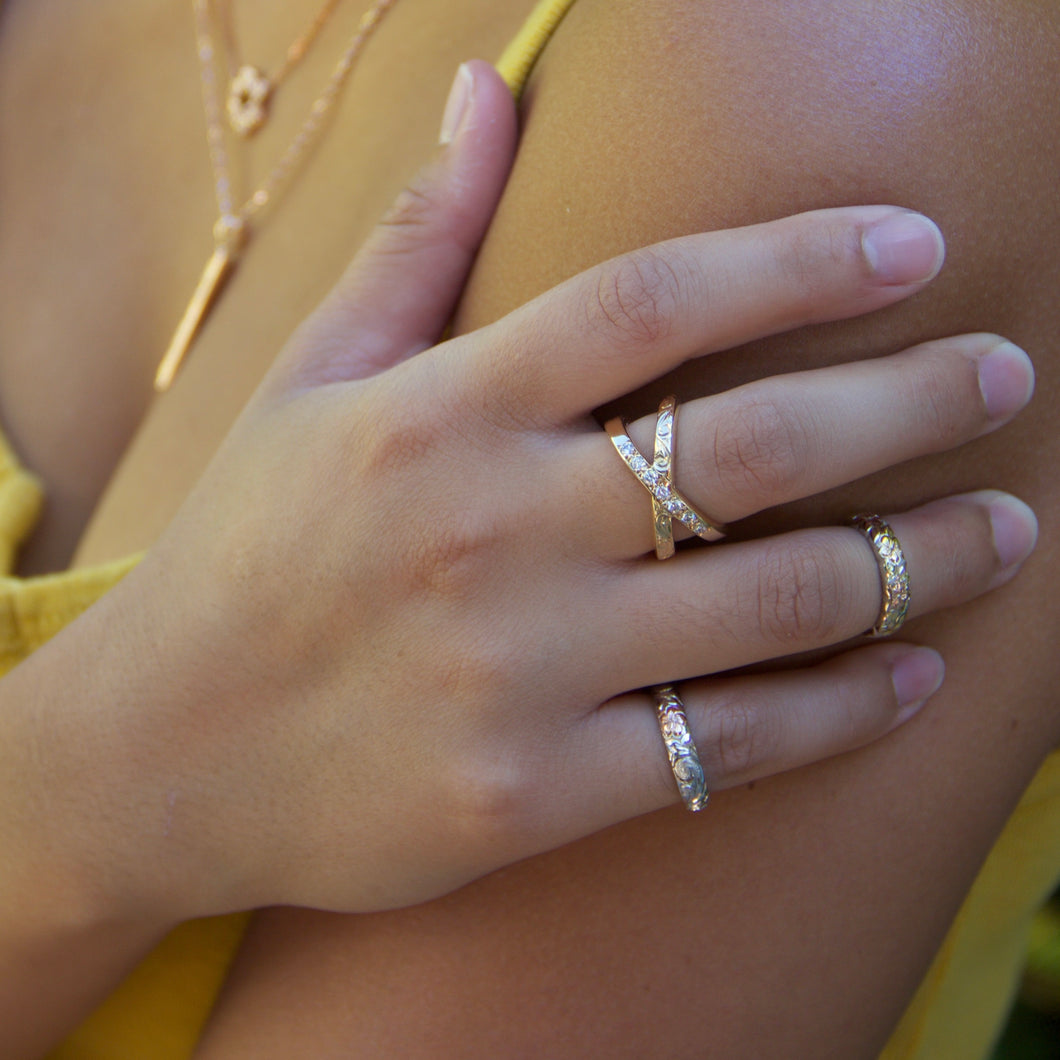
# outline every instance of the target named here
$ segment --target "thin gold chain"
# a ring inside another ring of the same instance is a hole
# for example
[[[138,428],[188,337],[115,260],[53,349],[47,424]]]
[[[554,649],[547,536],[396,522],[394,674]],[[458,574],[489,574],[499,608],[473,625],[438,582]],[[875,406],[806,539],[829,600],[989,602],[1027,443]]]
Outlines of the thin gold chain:
[[[222,5],[219,20],[227,58],[229,78],[225,106],[230,129],[243,139],[253,136],[265,123],[268,118],[272,98],[290,70],[300,61],[336,8],[339,0],[326,0],[308,28],[289,46],[283,63],[275,74],[269,75],[259,67],[243,62],[236,38],[233,9],[230,2]]]
[[[269,204],[287,178],[319,136],[325,119],[354,67],[364,46],[381,20],[398,0],[376,0],[361,18],[355,31],[335,66],[323,90],[313,103],[299,130],[271,171],[238,210],[233,209],[230,174],[216,73],[216,62],[210,28],[210,0],[193,0],[209,152],[214,176],[219,222],[238,233],[249,219]]]
[[[206,124],[206,135],[218,213],[213,232],[215,247],[155,375],[155,390],[165,391],[171,384],[203,320],[238,261],[250,234],[250,220],[277,199],[281,189],[321,135],[324,123],[370,36],[397,0],[376,0],[361,18],[320,95],[313,102],[297,133],[258,187],[239,207],[235,205],[217,77],[217,58],[211,31],[211,0],[192,0]]]
[[[292,69],[300,62],[331,16],[341,0],[327,0],[312,22],[287,48],[283,62],[269,78],[272,88],[278,87]],[[230,77],[234,75],[243,64],[234,29],[234,18],[231,5],[228,5],[221,20],[230,59],[229,68]]]

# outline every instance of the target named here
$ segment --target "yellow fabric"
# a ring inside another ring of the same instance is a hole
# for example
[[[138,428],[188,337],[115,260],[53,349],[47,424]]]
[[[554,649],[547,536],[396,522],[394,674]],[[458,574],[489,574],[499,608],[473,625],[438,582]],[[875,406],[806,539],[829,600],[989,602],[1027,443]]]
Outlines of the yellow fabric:
[[[27,579],[14,578],[12,574],[17,547],[37,522],[43,503],[43,492],[38,479],[22,468],[5,438],[0,432],[0,675],[5,673],[79,615],[135,565],[139,556],[94,568]]]
[[[1032,920],[1060,881],[1060,751],[1048,757],[995,845],[908,1010],[882,1054],[881,1060],[979,1060],[988,1056],[1018,986]],[[909,901],[916,901],[916,881],[910,881]]]
[[[1060,753],[1050,758],[1021,803],[979,877],[921,989],[883,1055],[883,1060],[975,1060],[985,1055],[1017,981],[1030,921],[1060,877]],[[246,926],[246,915],[189,923],[174,931],[92,1017],[51,1054],[53,1060],[187,1060]],[[104,566],[30,579],[12,577],[15,550],[37,520],[42,501],[41,485],[21,467],[0,433],[0,674],[6,672],[76,617],[137,564],[138,556]],[[541,0],[497,65],[518,95],[538,54],[574,0]],[[916,881],[910,881],[910,901],[915,900]]]
[[[538,56],[566,13],[573,4],[575,0],[540,0],[522,28],[496,63],[496,67],[518,98]]]
[[[1028,1006],[1041,1013],[1060,1018],[1060,896],[1039,913],[1031,927],[1028,943],[1027,963],[1024,975],[1021,996]]]

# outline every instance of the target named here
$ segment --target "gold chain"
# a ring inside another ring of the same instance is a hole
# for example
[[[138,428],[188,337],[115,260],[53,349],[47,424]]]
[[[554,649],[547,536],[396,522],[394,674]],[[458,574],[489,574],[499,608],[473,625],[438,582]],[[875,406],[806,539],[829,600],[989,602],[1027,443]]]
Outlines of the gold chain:
[[[218,213],[213,232],[215,247],[156,373],[155,390],[164,392],[171,384],[208,311],[236,265],[250,235],[250,220],[278,197],[279,192],[322,133],[323,124],[372,33],[397,0],[376,0],[362,18],[326,83],[290,144],[259,186],[240,207],[235,207],[216,72],[216,57],[211,31],[211,0],[192,0],[194,14],[208,145]]]
[[[340,0],[327,0],[312,22],[288,48],[282,63],[276,72],[270,76],[260,68],[242,61],[234,28],[231,4],[225,6],[221,21],[228,59],[229,81],[226,102],[226,110],[230,127],[239,136],[248,137],[254,134],[264,123],[268,115],[268,106],[274,93],[289,73],[301,60],[333,13]]]

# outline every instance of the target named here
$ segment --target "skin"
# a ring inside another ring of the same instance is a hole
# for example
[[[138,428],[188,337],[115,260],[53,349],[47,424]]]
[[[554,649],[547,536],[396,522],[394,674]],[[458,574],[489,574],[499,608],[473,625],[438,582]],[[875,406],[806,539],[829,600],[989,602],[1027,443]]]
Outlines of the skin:
[[[206,1058],[242,1047],[277,1056],[307,1043],[321,1056],[875,1056],[898,1019],[1005,817],[1060,734],[1055,706],[1055,564],[1048,549],[1033,561],[1037,575],[1007,590],[1004,608],[994,600],[920,623],[910,635],[940,648],[950,664],[947,684],[925,716],[880,746],[718,798],[709,829],[675,811],[640,820],[497,875],[427,907],[349,921],[290,910],[260,916],[201,1049]],[[1033,351],[1042,382],[1034,407],[1014,432],[755,520],[751,533],[797,523],[836,521],[865,503],[911,503],[938,491],[999,481],[1032,501],[1049,535],[1060,514],[1050,452],[1057,434],[1057,212],[1050,207],[1060,149],[1056,108],[1058,16],[1055,6],[991,4],[844,5],[842,18],[795,4],[621,4],[581,1],[547,51],[530,89],[522,153],[465,300],[460,327],[487,321],[576,268],[647,239],[755,220],[834,201],[901,201],[936,216],[951,240],[948,272],[926,295],[872,319],[814,329],[690,367],[626,406],[640,413],[666,391],[703,392],[778,370],[888,352],[911,340],[974,325],[1011,334]],[[674,970],[695,983],[695,1001],[672,1020]]]
[[[1042,693],[1051,683],[1042,628],[1049,569],[1009,601],[1025,624],[1002,622],[988,606],[938,621],[922,633],[957,663],[945,700],[913,737],[723,801],[708,836],[677,814],[641,821],[492,878],[428,908],[345,922],[310,914],[277,913],[262,919],[205,1049],[328,1049],[466,1055],[466,1047],[575,1055],[601,1045],[635,1055],[695,1055],[707,1042],[729,1056],[776,1015],[777,982],[796,1020],[779,1019],[762,1047],[795,1056],[826,1029],[837,1055],[869,1055],[898,1013],[1004,815],[1058,734]],[[177,30],[187,16],[174,4],[146,5],[135,17],[88,19],[55,40],[53,4],[7,3],[0,42],[1,139],[26,146],[0,160],[0,205],[12,228],[5,244],[3,418],[17,446],[48,481],[55,502],[23,561],[27,572],[59,566],[71,555],[85,564],[147,546],[171,517],[275,352],[275,335],[292,328],[329,283],[434,135],[439,100],[459,59],[496,52],[524,13],[522,4],[491,21],[483,4],[448,5],[445,22],[477,29],[447,39],[426,4],[409,0],[345,97],[336,128],[222,302],[177,389],[151,406],[147,386],[156,358],[205,257],[210,197],[207,171],[174,168],[202,155],[192,54]],[[529,98],[527,136],[513,185],[465,302],[460,328],[491,319],[581,265],[662,236],[842,201],[898,201],[932,212],[952,236],[954,278],[911,310],[744,351],[713,363],[701,390],[791,366],[894,350],[904,343],[973,326],[1010,334],[1047,362],[1055,311],[1041,293],[1055,286],[1055,218],[1022,218],[1013,202],[1042,200],[1055,148],[1036,133],[1037,168],[1000,135],[993,141],[1009,187],[1027,190],[1008,201],[1035,272],[1012,277],[1007,249],[978,191],[951,183],[962,146],[940,101],[973,108],[971,71],[952,73],[926,112],[936,116],[904,158],[883,135],[871,152],[849,156],[842,127],[795,150],[780,129],[770,141],[770,176],[748,196],[746,114],[729,113],[729,154],[681,131],[726,122],[698,110],[729,73],[681,50],[681,40],[737,57],[747,53],[736,7],[719,3],[717,22],[702,26],[703,10],[669,4],[637,35],[636,10],[583,2],[544,62]],[[877,508],[900,507],[939,492],[999,482],[1031,499],[1045,522],[1056,511],[1039,452],[1052,427],[1041,410],[1015,437],[888,477],[754,525],[763,530],[802,519],[832,522],[864,496]],[[629,158],[612,155],[615,92],[586,100],[583,86],[628,84],[630,71],[668,89],[649,128],[669,130],[695,191],[670,183],[675,167],[628,138]],[[654,1019],[628,1020],[631,997],[649,996],[675,957],[661,941],[683,936],[690,961],[708,945],[729,958],[704,971],[700,993],[711,1001],[663,1040]],[[173,47],[158,49],[176,88],[158,110],[130,110],[118,86],[143,83],[134,45],[148,31]],[[987,110],[992,126],[1018,139],[1031,89],[1008,86]],[[386,107],[398,46],[431,51],[410,92]],[[93,105],[76,114],[57,103],[71,97],[74,59],[114,75],[78,88]],[[1050,59],[1027,7],[1005,29],[1041,65]],[[627,181],[652,190],[621,222],[600,223]],[[789,80],[806,67],[759,64],[752,55],[739,77]],[[562,169],[575,145],[602,170],[573,186]],[[931,867],[918,907],[894,909],[902,881]],[[853,931],[878,958],[851,972],[842,942]],[[262,16],[276,40],[247,40],[247,52],[274,54],[292,27]],[[992,31],[998,11],[978,5],[965,40]],[[35,45],[55,50],[50,81],[35,81]],[[971,767],[988,752],[1004,764],[985,786]],[[1009,662],[990,675],[975,667],[987,643]],[[804,169],[812,163],[830,183],[804,182],[821,201],[800,199]],[[924,814],[924,805],[961,806],[959,823]],[[843,42],[814,32],[827,57],[844,56]],[[786,889],[748,893],[748,881],[781,878]],[[67,240],[35,240],[38,224],[61,226]],[[279,286],[291,297],[263,305],[253,292]],[[269,159],[290,130],[290,121],[259,149]],[[942,872],[935,864],[940,833],[953,847]],[[887,115],[890,103],[868,92],[870,115]],[[95,122],[91,137],[69,137],[75,120]],[[976,292],[1003,290],[992,315]],[[837,1012],[859,1012],[858,1026],[835,1026]],[[50,312],[8,312],[37,298]],[[67,419],[47,414],[58,404],[83,410]],[[311,265],[291,276],[291,248]],[[68,165],[54,166],[56,142],[66,145]],[[751,90],[741,103],[753,112],[762,97]],[[826,98],[824,132],[837,116]],[[98,262],[88,275],[69,263]],[[1048,388],[1036,408],[1056,405]],[[108,218],[99,202],[121,204]],[[842,879],[839,895],[821,882]],[[799,95],[812,105],[816,83]],[[689,875],[689,856],[706,867]]]

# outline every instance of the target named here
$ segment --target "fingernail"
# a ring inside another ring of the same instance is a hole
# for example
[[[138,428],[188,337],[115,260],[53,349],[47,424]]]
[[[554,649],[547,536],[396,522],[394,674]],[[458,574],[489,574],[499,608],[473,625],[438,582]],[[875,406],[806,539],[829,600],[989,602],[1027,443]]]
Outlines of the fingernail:
[[[1007,340],[980,359],[979,366],[979,383],[988,415],[992,419],[1001,420],[1009,418],[1025,406],[1029,401],[1034,389],[1034,371],[1031,361],[1026,352]]]
[[[896,699],[899,706],[906,709],[901,714],[902,720],[917,710],[921,704],[938,690],[944,679],[945,667],[942,657],[931,648],[916,647],[905,652],[892,664],[891,675]]]
[[[945,243],[940,230],[931,220],[917,213],[905,212],[892,215],[865,230],[862,237],[862,249],[870,268],[883,283],[901,285],[926,282],[934,278],[941,269],[945,256]]]
[[[1038,533],[1037,519],[1031,508],[1015,497],[998,491],[981,491],[979,496],[987,506],[990,518],[995,549],[1003,567],[1002,574],[1008,574],[1028,557],[1035,547]]]
[[[459,67],[448,97],[444,112],[439,140],[440,145],[446,145],[452,142],[458,133],[468,110],[473,88],[473,75],[465,62]]]

